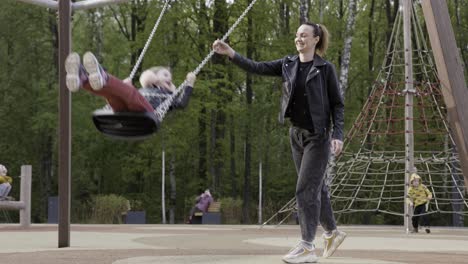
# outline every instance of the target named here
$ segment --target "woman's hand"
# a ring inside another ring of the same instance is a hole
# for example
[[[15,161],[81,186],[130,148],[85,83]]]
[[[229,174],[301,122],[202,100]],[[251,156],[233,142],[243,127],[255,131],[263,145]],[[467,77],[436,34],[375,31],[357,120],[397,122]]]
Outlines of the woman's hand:
[[[337,139],[333,139],[331,143],[331,149],[335,156],[338,156],[341,152],[343,147],[343,143],[342,141]]]
[[[215,52],[222,55],[226,55],[232,58],[234,57],[235,53],[234,49],[233,49],[226,43],[225,42],[218,39],[219,40],[214,41],[212,47]]]
[[[196,81],[196,76],[193,72],[189,72],[186,77],[186,84],[189,86],[194,87],[195,79]]]

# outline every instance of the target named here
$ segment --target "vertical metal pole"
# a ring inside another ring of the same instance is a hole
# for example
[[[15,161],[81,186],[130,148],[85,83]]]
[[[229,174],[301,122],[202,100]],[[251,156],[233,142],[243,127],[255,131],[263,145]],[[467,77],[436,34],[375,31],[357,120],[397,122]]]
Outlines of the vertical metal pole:
[[[20,195],[20,201],[24,202],[25,207],[24,208],[20,210],[20,226],[24,228],[26,228],[30,226],[31,222],[31,183],[32,169],[31,165],[23,165],[21,168],[21,172]]]
[[[162,196],[162,223],[165,224],[166,224],[166,220],[165,203],[165,150],[163,145],[162,156],[162,188],[161,192]]]
[[[71,165],[71,98],[70,93],[66,86],[65,60],[71,49],[71,4],[70,0],[59,0],[59,56],[58,60],[59,68],[59,146],[58,169],[59,207],[58,248],[70,247],[70,213]]]
[[[409,178],[410,174],[413,170],[414,164],[414,140],[413,117],[413,96],[415,92],[413,81],[412,56],[411,29],[412,0],[403,0],[403,7],[404,31],[405,67],[405,139],[405,188],[404,211],[404,223],[407,234],[409,232],[410,214],[409,210],[410,210],[409,206],[406,202],[406,198],[408,198]]]
[[[258,214],[258,224],[261,225],[262,223],[262,162],[260,162],[259,165],[259,197]]]

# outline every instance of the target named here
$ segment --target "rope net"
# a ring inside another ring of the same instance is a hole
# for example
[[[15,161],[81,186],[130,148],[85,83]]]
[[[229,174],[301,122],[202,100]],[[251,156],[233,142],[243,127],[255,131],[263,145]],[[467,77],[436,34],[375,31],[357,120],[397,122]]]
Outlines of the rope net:
[[[345,139],[343,153],[336,158],[332,157],[329,163],[326,183],[329,187],[333,209],[338,219],[352,213],[368,212],[404,216],[405,194],[405,133],[414,134],[414,164],[424,183],[434,195],[425,214],[445,213],[452,214],[452,225],[463,226],[463,216],[468,214],[468,200],[458,154],[446,119],[447,115],[440,84],[438,80],[431,53],[427,46],[414,6],[412,18],[414,92],[413,107],[413,131],[405,131],[405,68],[403,38],[403,21],[401,11],[397,15],[384,61],[378,76],[372,86],[366,102]],[[293,198],[265,224],[285,213],[289,214],[297,209]]]
[[[363,108],[346,137],[343,154],[331,163],[327,181],[332,199],[332,205],[336,213],[373,212],[403,216],[406,199],[404,191],[405,159],[405,133],[414,134],[414,162],[420,176],[433,195],[426,214],[443,213],[454,214],[453,223],[462,224],[463,216],[468,214],[468,202],[458,155],[446,118],[447,114],[442,94],[443,87],[439,84],[433,61],[416,14],[416,6],[414,6],[412,18],[413,56],[414,95],[413,104],[413,131],[405,130],[405,88],[405,68],[401,12],[399,12],[392,33],[392,38],[388,47],[385,61]]]

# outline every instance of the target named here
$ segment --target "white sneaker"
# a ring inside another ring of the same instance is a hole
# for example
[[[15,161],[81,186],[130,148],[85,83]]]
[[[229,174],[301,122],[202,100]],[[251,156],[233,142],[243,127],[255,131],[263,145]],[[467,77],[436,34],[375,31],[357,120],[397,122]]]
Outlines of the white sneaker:
[[[79,90],[81,86],[80,73],[80,56],[75,52],[71,52],[67,57],[65,61],[66,79],[66,83],[67,87],[71,92],[75,92]]]
[[[324,249],[323,256],[321,257],[327,258],[333,255],[333,254],[340,245],[343,242],[347,235],[346,233],[338,230],[333,230],[332,235],[328,237],[324,233],[322,236],[324,240]]]
[[[94,55],[94,54],[90,52],[86,52],[83,57],[83,63],[85,68],[89,75],[88,74],[89,83],[93,90],[101,90],[102,88],[105,84],[105,80],[103,75],[103,71],[98,61]]]
[[[284,256],[282,260],[286,263],[315,263],[319,260],[315,253],[315,248],[314,246],[311,250],[307,249],[303,242],[299,242],[296,246],[289,251],[289,253]]]

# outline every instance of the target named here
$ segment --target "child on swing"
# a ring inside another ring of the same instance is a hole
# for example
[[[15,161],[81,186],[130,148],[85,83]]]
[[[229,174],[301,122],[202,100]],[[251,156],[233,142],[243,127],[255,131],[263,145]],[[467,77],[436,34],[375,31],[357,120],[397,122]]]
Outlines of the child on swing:
[[[176,88],[172,82],[172,75],[169,69],[161,66],[153,67],[143,72],[139,79],[142,89],[138,90],[133,86],[130,79],[121,80],[106,72],[99,63],[94,54],[90,52],[86,52],[83,57],[83,64],[81,64],[80,56],[77,53],[73,52],[67,56],[65,63],[67,88],[72,92],[77,92],[81,87],[91,93],[105,98],[114,112],[152,112],[164,101],[172,95]],[[193,88],[196,77],[194,73],[188,73],[186,77],[186,85],[176,97],[172,103],[171,108],[182,108],[187,105]]]

